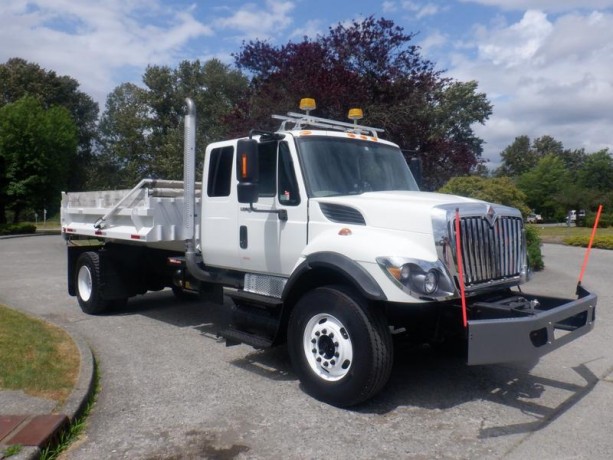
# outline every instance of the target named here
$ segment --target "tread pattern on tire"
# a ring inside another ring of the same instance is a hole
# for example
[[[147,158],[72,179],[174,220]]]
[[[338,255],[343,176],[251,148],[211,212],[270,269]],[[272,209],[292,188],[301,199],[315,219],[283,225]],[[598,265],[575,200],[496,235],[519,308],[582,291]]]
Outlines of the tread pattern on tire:
[[[88,314],[97,315],[106,312],[110,305],[109,301],[102,299],[101,294],[102,275],[101,270],[100,257],[97,252],[89,251],[82,253],[76,264],[75,277],[78,277],[81,267],[86,266],[89,268],[92,279],[92,290],[91,295],[88,301],[83,301],[79,293],[78,280],[76,283],[77,298],[80,306],[83,311]]]
[[[375,311],[373,307],[369,303],[353,294],[351,290],[342,286],[331,286],[335,289],[343,293],[360,306],[360,311],[366,318],[366,323],[369,328],[369,337],[372,341],[372,346],[374,353],[373,371],[371,377],[373,381],[369,391],[365,392],[360,400],[355,403],[358,403],[369,399],[380,391],[389,379],[393,363],[393,344],[391,335],[388,328],[386,319],[381,311]]]

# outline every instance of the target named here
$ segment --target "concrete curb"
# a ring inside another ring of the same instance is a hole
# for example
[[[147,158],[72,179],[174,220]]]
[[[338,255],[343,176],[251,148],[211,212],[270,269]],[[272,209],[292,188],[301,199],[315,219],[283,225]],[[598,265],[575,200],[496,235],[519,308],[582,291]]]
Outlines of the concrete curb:
[[[95,360],[91,349],[84,339],[77,334],[68,330],[64,327],[48,321],[43,318],[38,318],[53,325],[60,328],[69,335],[79,350],[80,356],[80,366],[78,379],[73,390],[63,405],[58,408],[57,412],[64,414],[68,417],[70,425],[83,413],[88,400],[95,389],[95,381],[94,377],[95,369]],[[24,446],[18,454],[8,457],[12,460],[35,460],[40,459],[41,449],[37,447]],[[58,432],[52,438],[57,439]],[[0,452],[0,459],[4,458]],[[49,446],[53,446],[52,442]]]
[[[59,411],[67,415],[71,423],[82,413],[90,396],[94,390],[94,384],[95,360],[91,349],[84,339],[75,333],[64,328],[64,331],[68,333],[79,349],[81,362],[79,377],[74,389]]]
[[[21,238],[28,237],[42,236],[57,235],[61,235],[61,229],[52,229],[50,230],[41,230],[34,233],[22,234],[8,235],[4,235],[0,236],[0,240],[5,239]]]

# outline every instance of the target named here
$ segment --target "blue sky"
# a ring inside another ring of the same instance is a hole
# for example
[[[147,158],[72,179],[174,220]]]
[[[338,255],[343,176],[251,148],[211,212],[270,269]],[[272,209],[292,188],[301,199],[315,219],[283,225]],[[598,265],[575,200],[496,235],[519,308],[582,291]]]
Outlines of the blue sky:
[[[209,0],[0,0],[0,63],[12,57],[21,57],[79,81],[82,89],[100,103],[103,111],[106,95],[118,84],[128,81],[138,83],[147,64],[175,66],[180,60],[217,58],[232,64],[231,53],[238,51],[243,41],[258,38],[281,44],[326,32],[330,26],[372,15],[391,19],[408,32],[415,32],[424,57],[431,60],[450,77],[463,81],[476,80],[494,106],[494,112],[486,124],[475,128],[479,136],[486,141],[484,156],[493,168],[499,163],[499,153],[519,135],[538,137],[550,134],[569,148],[585,148],[589,153],[602,148],[613,148],[613,0],[386,0],[367,1],[279,0],[227,1]]]

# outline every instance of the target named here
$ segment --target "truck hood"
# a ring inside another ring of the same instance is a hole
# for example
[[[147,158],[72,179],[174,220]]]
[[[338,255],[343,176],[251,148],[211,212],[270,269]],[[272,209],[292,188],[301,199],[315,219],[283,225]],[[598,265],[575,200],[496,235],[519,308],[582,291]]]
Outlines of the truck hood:
[[[486,211],[487,203],[474,199],[445,194],[425,192],[395,191],[387,192],[370,192],[359,195],[350,195],[320,198],[316,198],[312,200],[325,206],[327,204],[352,208],[360,213],[368,226],[405,231],[432,234],[432,211],[434,207],[443,205],[450,206],[457,206],[461,210],[468,205],[484,204],[483,212]],[[331,220],[343,223],[341,212],[338,216],[328,213],[326,217]],[[344,223],[355,223],[348,221]]]

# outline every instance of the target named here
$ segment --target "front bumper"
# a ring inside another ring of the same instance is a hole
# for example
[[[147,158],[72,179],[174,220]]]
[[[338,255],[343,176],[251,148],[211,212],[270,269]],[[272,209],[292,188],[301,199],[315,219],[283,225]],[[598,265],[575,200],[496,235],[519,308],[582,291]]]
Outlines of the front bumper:
[[[521,294],[533,303],[534,308],[522,311],[519,317],[509,317],[510,313],[519,313],[505,305],[485,302],[474,305],[480,313],[468,321],[468,365],[477,365],[534,360],[576,339],[592,330],[594,326],[597,296],[578,285],[576,300]]]

